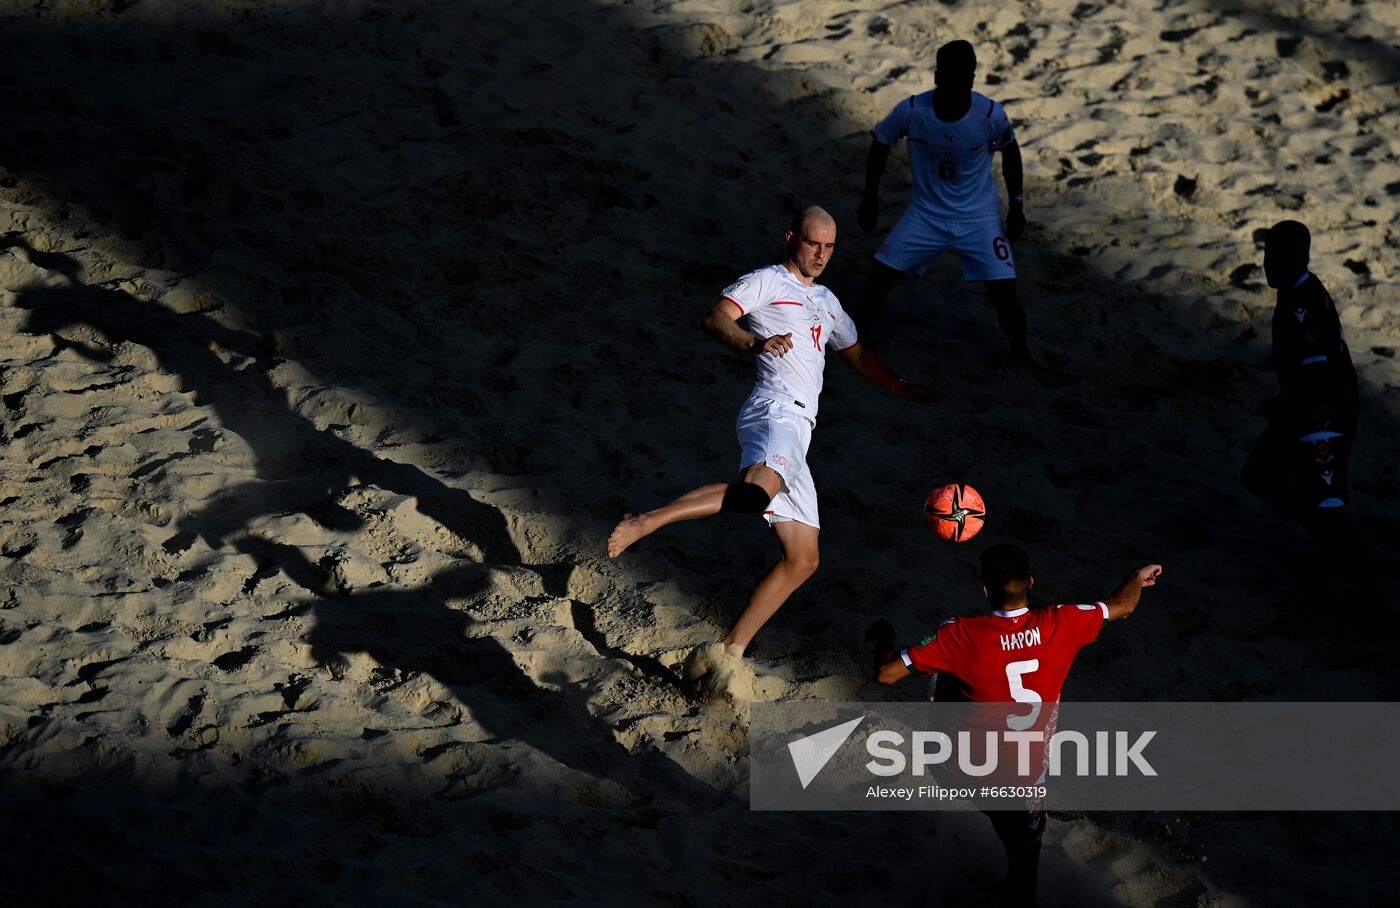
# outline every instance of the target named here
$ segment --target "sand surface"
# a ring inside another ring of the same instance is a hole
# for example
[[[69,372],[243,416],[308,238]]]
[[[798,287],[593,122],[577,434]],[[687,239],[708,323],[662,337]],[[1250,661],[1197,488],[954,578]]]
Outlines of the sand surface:
[[[1306,537],[1245,494],[1236,478],[1274,388],[1258,232],[1286,216],[1313,227],[1314,267],[1337,299],[1362,385],[1362,431],[1352,462],[1357,515],[1390,577],[1400,550],[1398,245],[1400,241],[1400,6],[1386,2],[1173,3],[694,0],[462,2],[47,0],[0,3],[0,395],[0,853],[7,903],[484,905],[526,902],[647,905],[973,904],[1001,872],[997,841],[978,815],[759,814],[747,809],[747,709],[694,696],[679,673],[688,652],[721,636],[776,549],[762,524],[733,517],[669,528],[612,562],[602,544],[619,515],[734,473],[733,417],[750,386],[751,366],[697,330],[720,287],[781,255],[781,231],[794,204],[823,203],[844,227],[827,284],[852,301],[877,243],[854,226],[868,128],[901,98],[930,86],[934,49],[955,36],[977,45],[982,89],[1005,104],[1025,153],[1030,230],[1016,250],[1035,347],[1061,377],[1046,388],[1007,368],[993,315],[950,257],[893,294],[885,358],[938,393],[926,409],[898,401],[833,364],[810,460],[822,499],[824,564],[750,649],[760,700],[918,698],[916,682],[886,691],[869,683],[861,632],[885,615],[910,639],[979,604],[973,546],[936,545],[920,522],[924,495],[950,479],[975,484],[993,512],[981,542],[1017,540],[1031,551],[1045,600],[1101,598],[1134,562],[1160,560],[1168,574],[1134,617],[1080,655],[1067,699],[1394,700],[1393,612],[1347,600],[1312,562]],[[1044,906],[1383,905],[1396,889],[1391,814],[1057,815],[1041,862]],[[910,185],[900,151],[885,182],[882,230],[901,212]]]

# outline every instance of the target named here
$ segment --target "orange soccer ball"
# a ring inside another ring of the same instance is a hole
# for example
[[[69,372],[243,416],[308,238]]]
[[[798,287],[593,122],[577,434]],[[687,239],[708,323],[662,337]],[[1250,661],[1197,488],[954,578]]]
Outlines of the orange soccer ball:
[[[930,530],[941,539],[956,542],[969,541],[982,529],[986,514],[985,506],[981,495],[972,487],[962,483],[951,483],[934,490],[927,499],[925,509],[925,519]]]

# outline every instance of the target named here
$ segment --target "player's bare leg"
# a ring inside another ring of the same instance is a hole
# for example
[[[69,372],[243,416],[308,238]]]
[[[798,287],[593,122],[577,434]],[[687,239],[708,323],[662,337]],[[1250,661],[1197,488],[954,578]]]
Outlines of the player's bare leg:
[[[777,494],[781,484],[780,475],[761,463],[745,468],[736,484],[715,483],[692,490],[660,508],[638,515],[627,515],[613,530],[608,541],[608,557],[616,557],[640,539],[671,523],[712,516],[726,510],[761,513],[763,506]]]
[[[781,558],[760,581],[751,594],[744,610],[729,633],[722,642],[726,647],[738,646],[737,654],[742,654],[758,631],[796,590],[817,570],[819,563],[819,529],[794,521],[781,521],[773,525],[782,549]]]
[[[1032,358],[1028,344],[1027,318],[1017,293],[1016,281],[1012,279],[984,281],[988,299],[997,313],[999,325],[1012,350],[1013,356],[1018,363],[1033,368],[1037,365]]]
[[[1000,327],[1010,346],[1014,362],[1028,371],[1033,379],[1043,387],[1052,388],[1061,387],[1069,381],[1068,376],[1056,369],[1048,368],[1033,357],[1029,347],[1026,315],[1016,291],[1016,282],[1013,278],[984,282],[988,299],[997,313]]]
[[[665,525],[682,520],[703,518],[719,512],[727,484],[717,483],[692,490],[660,508],[638,515],[625,515],[610,534],[607,552],[609,557],[616,557],[637,541]]]

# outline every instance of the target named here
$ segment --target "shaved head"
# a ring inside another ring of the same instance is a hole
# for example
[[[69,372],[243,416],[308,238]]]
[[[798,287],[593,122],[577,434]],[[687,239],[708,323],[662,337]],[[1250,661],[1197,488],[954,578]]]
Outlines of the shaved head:
[[[789,228],[789,232],[800,236],[804,227],[811,223],[815,226],[817,224],[828,225],[834,228],[836,224],[835,219],[826,210],[819,206],[813,205],[794,211]]]
[[[825,210],[818,206],[809,206],[795,211],[785,238],[788,248],[788,260],[786,264],[790,271],[804,283],[810,284],[825,268],[835,247],[836,231],[836,220]]]

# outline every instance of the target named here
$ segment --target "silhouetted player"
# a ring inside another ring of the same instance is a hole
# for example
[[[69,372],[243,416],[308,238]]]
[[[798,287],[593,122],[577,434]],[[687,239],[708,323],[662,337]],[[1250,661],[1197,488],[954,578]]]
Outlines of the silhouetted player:
[[[1104,623],[1128,617],[1136,609],[1143,587],[1155,585],[1163,567],[1151,563],[1131,571],[1105,601],[1031,608],[1028,595],[1035,582],[1026,553],[1013,545],[999,544],[986,549],[981,555],[981,578],[991,611],[976,615],[950,618],[919,644],[894,653],[894,628],[882,618],[866,635],[874,643],[879,682],[889,685],[917,673],[940,674],[940,691],[948,690],[947,699],[970,702],[1043,704],[1048,708],[1059,702],[1063,685],[1079,649],[1096,639]],[[985,811],[1005,849],[1009,864],[1003,905],[1034,906],[1039,852],[1046,821],[1040,800],[1027,801],[1025,809]]]
[[[1360,566],[1365,562],[1359,538],[1347,511],[1350,499],[1348,460],[1357,429],[1359,404],[1357,379],[1334,302],[1320,280],[1309,271],[1310,235],[1306,225],[1289,219],[1272,226],[1265,239],[1264,267],[1267,284],[1279,292],[1272,320],[1272,357],[1281,392],[1262,406],[1268,425],[1256,442],[1242,471],[1244,487],[1307,529],[1325,555],[1336,556],[1341,565]]]
[[[972,89],[977,61],[971,43],[960,40],[943,45],[936,54],[935,89],[902,100],[871,132],[863,197],[857,212],[858,224],[868,233],[875,232],[879,217],[879,187],[892,145],[905,137],[914,183],[910,206],[877,252],[853,313],[860,330],[869,336],[879,320],[887,294],[905,271],[922,273],[931,261],[947,249],[960,253],[965,281],[982,281],[1016,359],[1033,367],[1027,342],[1026,317],[1017,295],[1015,262],[1009,242],[1018,238],[1025,229],[1022,159],[1010,121],[1001,105]],[[1000,199],[992,176],[992,154],[1002,153],[1003,177],[1010,202],[1005,225],[1002,220]]]

